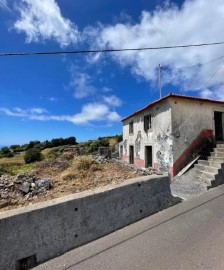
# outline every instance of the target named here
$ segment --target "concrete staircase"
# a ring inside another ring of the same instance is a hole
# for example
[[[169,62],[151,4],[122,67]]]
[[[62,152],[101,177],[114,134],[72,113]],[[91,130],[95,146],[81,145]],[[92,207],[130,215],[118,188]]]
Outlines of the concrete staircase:
[[[219,185],[224,184],[224,144],[222,143],[217,143],[215,148],[211,149],[211,148],[204,149],[201,154],[201,159],[199,159],[197,164],[194,165],[196,177],[205,185],[206,185],[208,190],[209,189],[215,187]]]

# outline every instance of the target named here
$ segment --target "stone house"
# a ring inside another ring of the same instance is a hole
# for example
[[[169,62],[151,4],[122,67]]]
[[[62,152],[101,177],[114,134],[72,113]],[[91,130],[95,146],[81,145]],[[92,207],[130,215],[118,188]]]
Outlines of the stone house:
[[[184,96],[171,93],[164,97],[149,104],[145,107],[123,119],[123,141],[120,147],[120,156],[124,161],[135,165],[139,167],[152,167],[163,172],[169,172],[171,176],[174,176],[196,156],[201,148],[208,142],[223,141],[224,127],[224,101],[220,101],[188,96]]]

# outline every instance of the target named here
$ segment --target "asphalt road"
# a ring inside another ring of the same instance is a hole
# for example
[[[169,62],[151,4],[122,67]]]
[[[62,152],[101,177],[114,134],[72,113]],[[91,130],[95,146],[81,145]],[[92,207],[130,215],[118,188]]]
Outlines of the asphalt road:
[[[117,270],[122,269],[129,270],[145,269],[149,270],[158,269],[167,269],[171,270],[180,269],[187,269],[191,270],[198,269],[224,269],[224,185],[223,185],[191,200],[182,203],[131,225],[125,228],[65,254],[35,268],[37,270],[49,269],[60,270],[95,270]]]

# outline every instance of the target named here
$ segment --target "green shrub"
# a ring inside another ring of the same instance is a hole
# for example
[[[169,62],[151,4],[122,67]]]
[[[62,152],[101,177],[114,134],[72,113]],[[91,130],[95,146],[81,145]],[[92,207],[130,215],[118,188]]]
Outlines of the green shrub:
[[[45,156],[46,156],[46,158],[52,159],[56,159],[60,157],[62,155],[58,147],[53,149],[52,149],[47,152]]]
[[[41,153],[40,149],[36,148],[32,148],[28,150],[27,150],[24,157],[25,163],[28,164],[36,161],[40,161],[44,158],[43,157]]]

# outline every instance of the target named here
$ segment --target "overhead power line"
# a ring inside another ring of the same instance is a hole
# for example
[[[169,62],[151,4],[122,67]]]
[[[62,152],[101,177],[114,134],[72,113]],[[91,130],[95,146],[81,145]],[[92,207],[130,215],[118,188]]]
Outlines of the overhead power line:
[[[184,69],[197,67],[209,64],[217,61],[224,58],[224,56],[222,56],[217,58],[216,58],[206,62],[202,63],[200,63],[188,66],[180,67],[176,67],[170,69],[173,70]]]
[[[207,86],[208,84],[214,77],[224,66],[224,64],[220,65],[222,66],[219,66],[217,70],[209,77],[205,83],[201,85],[198,89],[201,89]]]
[[[154,47],[136,48],[116,49],[105,49],[87,50],[83,50],[63,51],[58,51],[38,52],[27,52],[7,53],[0,53],[0,57],[13,56],[23,56],[42,55],[49,55],[68,54],[78,54],[97,53],[117,52],[133,51],[137,51],[154,50],[173,49],[184,48],[195,47],[210,46],[219,45],[223,45],[224,43],[224,42],[213,42],[215,43],[210,43],[194,44],[186,45],[166,46]]]

